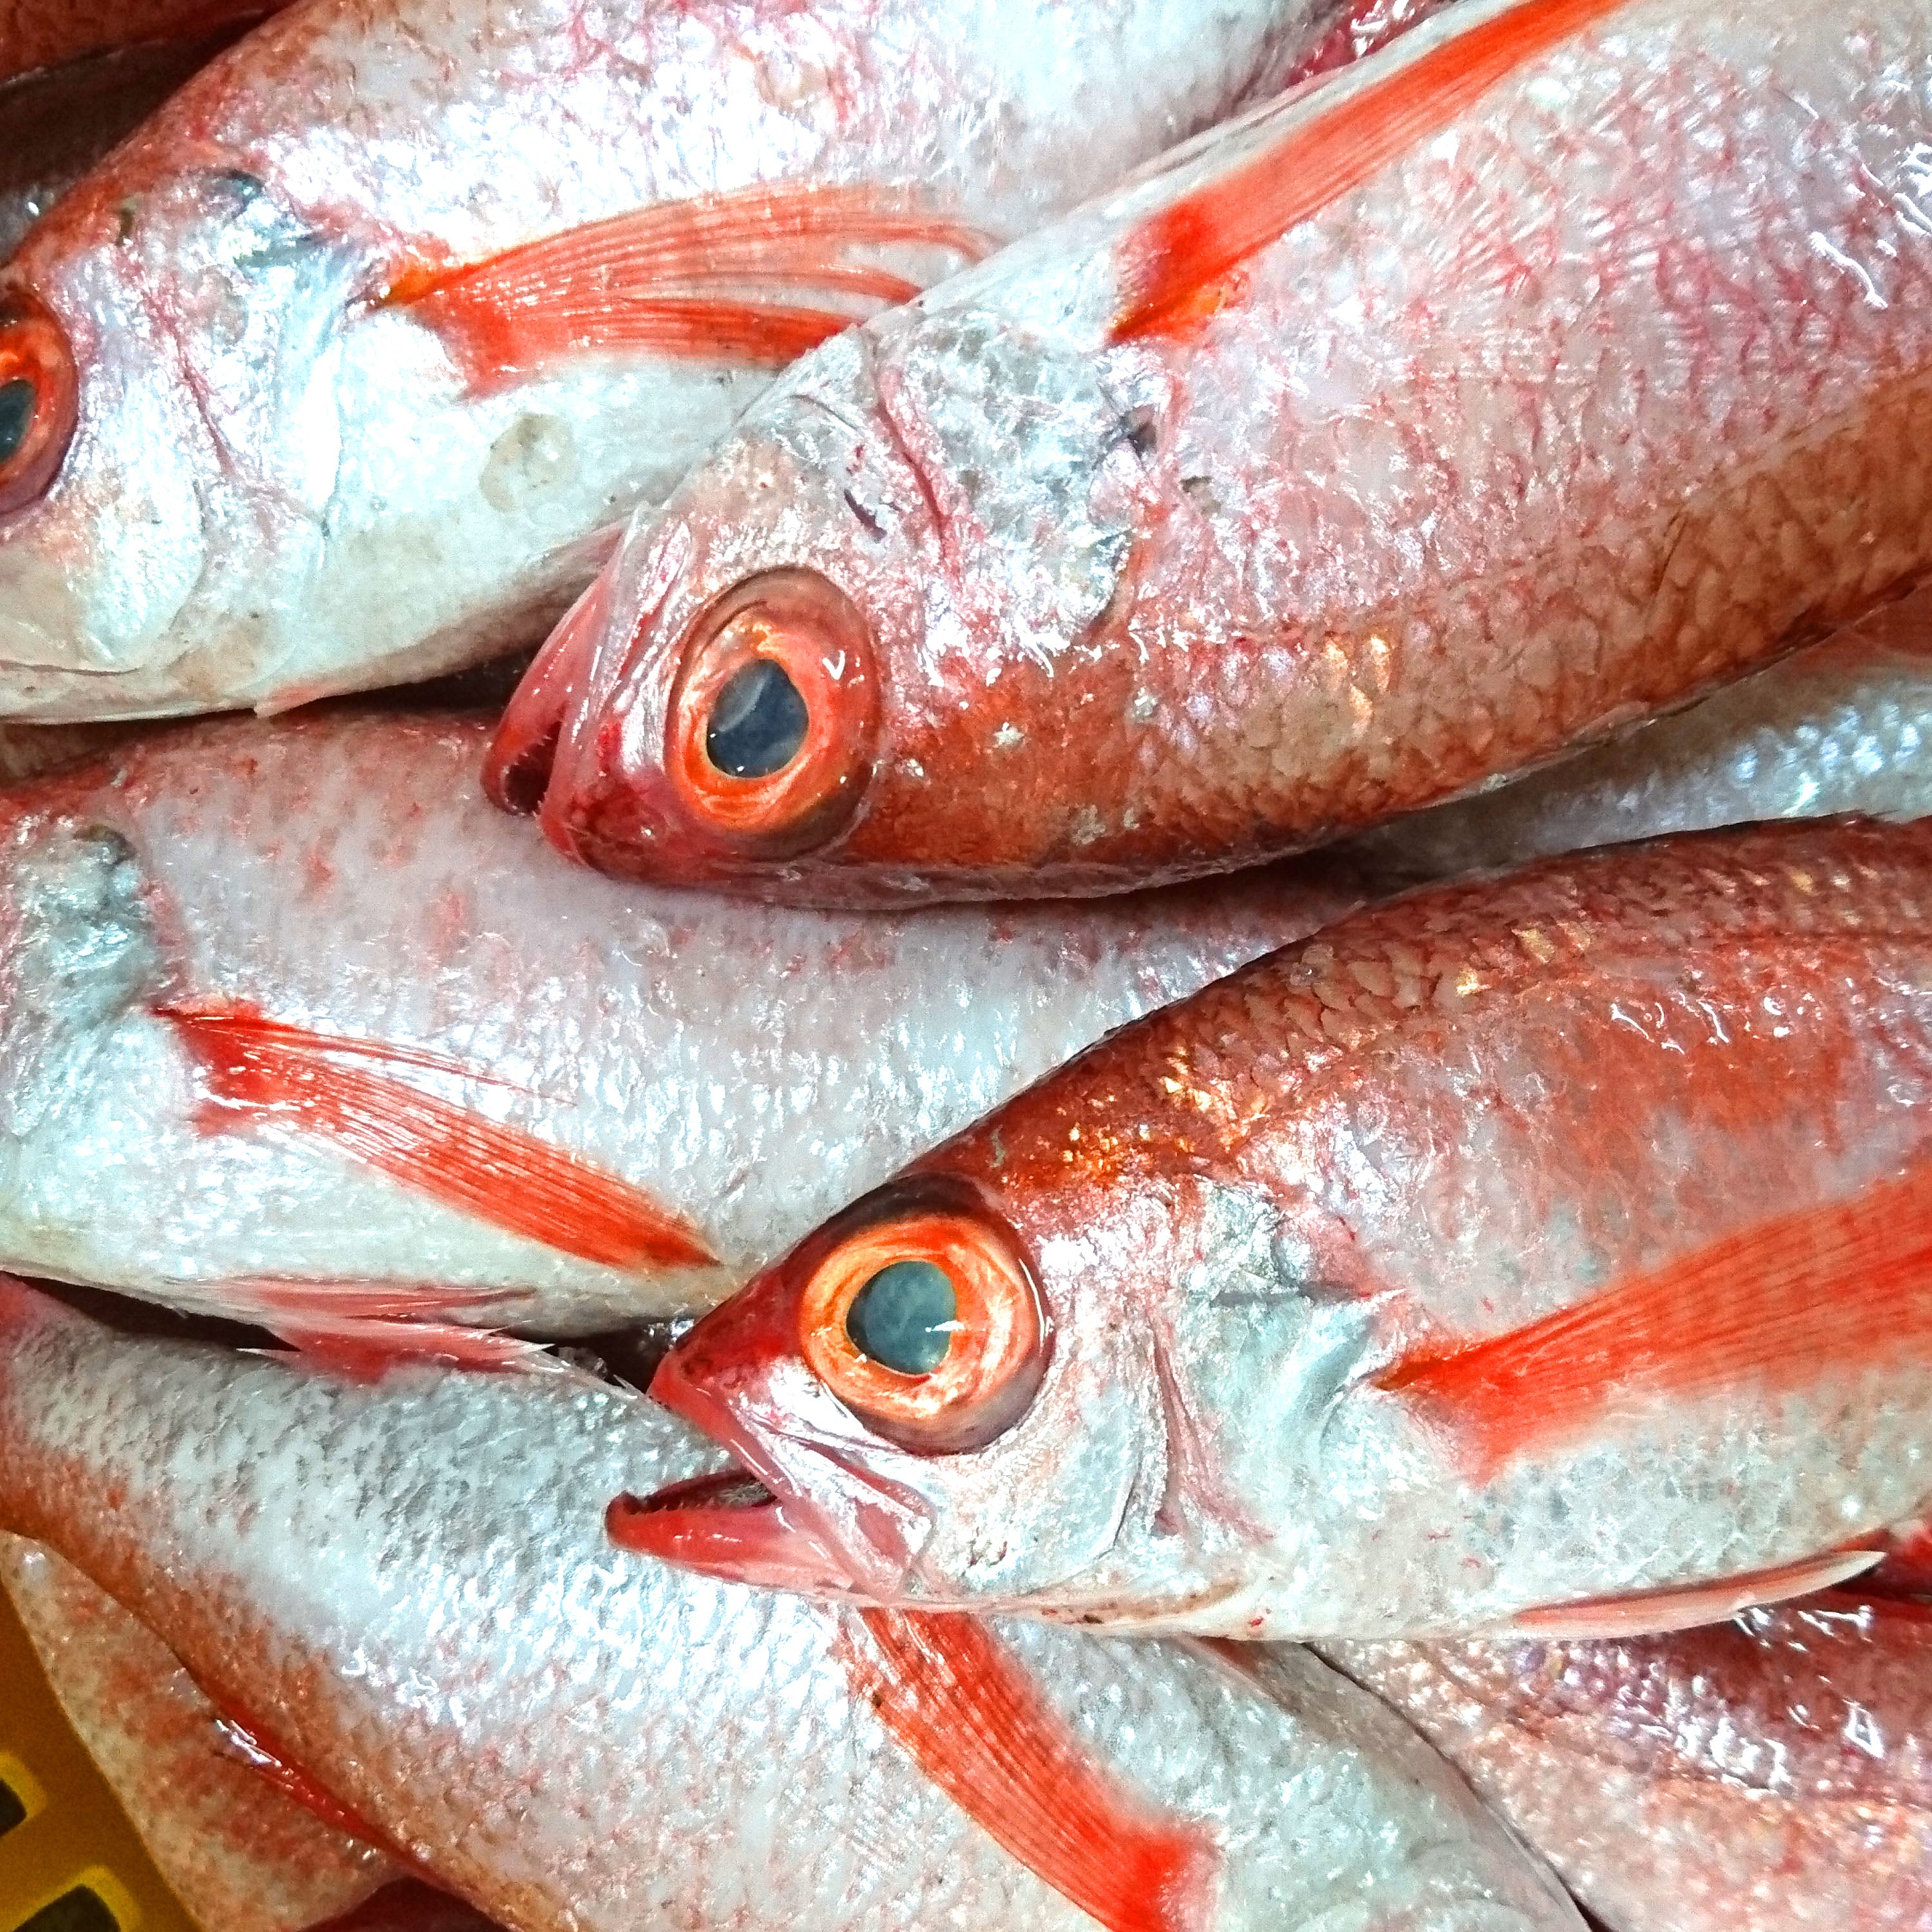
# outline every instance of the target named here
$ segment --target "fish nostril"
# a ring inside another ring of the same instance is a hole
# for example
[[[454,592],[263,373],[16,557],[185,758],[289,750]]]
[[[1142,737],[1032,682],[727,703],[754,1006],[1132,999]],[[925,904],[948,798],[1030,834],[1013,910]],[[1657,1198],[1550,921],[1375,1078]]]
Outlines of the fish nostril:
[[[38,398],[37,386],[32,380],[22,376],[0,382],[0,466],[3,466],[16,455],[24,445],[33,422]]]
[[[756,656],[737,670],[720,690],[706,730],[706,754],[718,771],[740,778],[764,778],[781,772],[796,758],[807,735],[810,718],[806,701],[785,669],[770,658]]]

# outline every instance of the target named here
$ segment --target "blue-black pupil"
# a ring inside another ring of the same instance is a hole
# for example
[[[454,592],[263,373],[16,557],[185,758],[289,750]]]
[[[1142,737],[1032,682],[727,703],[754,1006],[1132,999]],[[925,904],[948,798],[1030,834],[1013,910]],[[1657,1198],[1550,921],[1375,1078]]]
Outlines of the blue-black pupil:
[[[893,1263],[872,1276],[850,1305],[846,1319],[847,1334],[860,1353],[890,1370],[906,1376],[927,1375],[940,1366],[949,1351],[957,1306],[954,1285],[942,1268],[927,1261],[910,1260]]]
[[[809,718],[806,703],[784,669],[770,659],[754,658],[736,672],[718,692],[706,730],[706,754],[715,769],[734,777],[758,779],[783,770],[796,758],[805,740]]]
[[[37,400],[36,385],[26,378],[15,378],[0,383],[0,466],[10,461],[24,444],[34,418]]]

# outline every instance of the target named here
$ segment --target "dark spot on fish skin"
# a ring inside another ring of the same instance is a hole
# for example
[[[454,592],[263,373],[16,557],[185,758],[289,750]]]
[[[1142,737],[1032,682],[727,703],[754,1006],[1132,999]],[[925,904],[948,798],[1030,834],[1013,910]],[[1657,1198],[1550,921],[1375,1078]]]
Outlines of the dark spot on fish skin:
[[[1218,512],[1220,506],[1210,478],[1204,476],[1195,476],[1180,478],[1180,488],[1198,512],[1205,517],[1212,517]]]
[[[118,204],[116,212],[118,243],[124,245],[133,238],[136,226],[139,204],[137,197],[129,197]]]
[[[864,507],[848,489],[843,493],[845,502],[872,538],[876,541],[882,539],[884,533],[884,526],[877,518]]]
[[[208,178],[212,183],[232,190],[244,206],[267,192],[266,181],[248,171],[237,168],[211,170]]]
[[[1123,421],[1123,439],[1143,461],[1152,457],[1158,448],[1159,436],[1157,418],[1152,407],[1143,406],[1130,412]]]

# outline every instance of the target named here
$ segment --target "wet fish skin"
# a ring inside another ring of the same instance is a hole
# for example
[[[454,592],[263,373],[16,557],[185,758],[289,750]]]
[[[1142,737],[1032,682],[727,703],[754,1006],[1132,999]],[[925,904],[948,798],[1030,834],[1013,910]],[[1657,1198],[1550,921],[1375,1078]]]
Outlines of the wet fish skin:
[[[1328,1660],[1393,1704],[1450,1758],[1513,1828],[1550,1859],[1610,1932],[1794,1932],[1837,1924],[1890,1932],[1923,1927],[1932,1890],[1932,1821],[1928,1821],[1924,1661],[1932,1635],[1923,1605],[1862,1599],[1851,1591],[1824,1594],[1693,1633],[1618,1642],[1323,1646]]]
[[[652,354],[580,358],[478,390],[419,308],[385,299],[416,274],[495,259],[512,248],[639,208],[778,182],[916,190],[950,220],[998,236],[1024,232],[1276,80],[1342,9],[1334,0],[1228,0],[1205,14],[1176,0],[1108,0],[1098,14],[1049,0],[829,1],[746,16],[734,0],[639,6],[615,0],[307,0],[195,81],[36,231],[4,285],[51,314],[80,373],[80,428],[50,490],[0,524],[0,710],[47,722],[292,704],[331,692],[422,679],[535,640],[590,578],[632,508],[656,500],[772,373],[740,360]],[[898,248],[887,265],[921,282],[958,258],[945,249]],[[751,296],[797,301],[782,284]]]
[[[542,811],[551,838],[589,863],[626,876],[719,881],[801,903],[1101,892],[1254,861],[1450,796],[1694,695],[1865,610],[1932,568],[1932,478],[1912,428],[1932,374],[1932,251],[1909,207],[1932,44],[1916,0],[1879,0],[1853,36],[1828,0],[1766,14],[1730,0],[1637,0],[1563,13],[1560,0],[1483,0],[1420,26],[1390,48],[805,358],[753,407],[608,568],[607,615],[512,716],[523,739],[562,722]],[[1140,320],[1142,284],[1243,217],[1202,199],[1271,152],[1286,184],[1338,179],[1398,115],[1373,94],[1442,70],[1482,35],[1583,11],[1592,19],[1323,205],[1200,295],[1198,314]],[[771,808],[747,830],[739,790],[704,778],[699,730],[678,698],[760,611],[806,676],[820,646],[870,649],[870,676],[812,699],[812,813]]]
[[[0,1537],[0,1582],[13,1601],[64,1711],[117,1796],[169,1886],[197,1923],[250,1932],[284,1932],[333,1917],[357,1904],[398,1874],[392,1860],[325,1826],[224,1747],[213,1708],[160,1638],[53,1552],[14,1537]]]
[[[471,1901],[515,1929],[665,1924],[896,1932],[913,1923],[1072,1928],[1092,1923],[999,1850],[888,1738],[837,1660],[842,1614],[614,1559],[603,1537],[602,1497],[616,1481],[696,1476],[719,1460],[680,1424],[632,1392],[551,1377],[467,1376],[411,1368],[369,1387],[206,1348],[122,1338],[9,1287],[0,1316],[0,1520],[47,1539],[158,1630],[211,1693],[260,1719],[333,1794],[383,1825]],[[1217,1927],[1575,1928],[1574,1908],[1397,1722],[1304,1654],[1280,1659],[1271,1700],[1216,1658],[1028,1627],[1004,1634],[1050,1707],[1067,1714],[1099,1761],[1152,1802],[1208,1820],[1222,1867],[1210,1910],[1144,1922]]]
[[[1810,1559],[1916,1514],[1925,1472],[1932,1170],[1932,826],[1830,822],[1716,833],[1593,854],[1375,906],[1111,1037],[837,1220],[691,1331],[657,1372],[652,1393],[724,1441],[779,1498],[789,1532],[734,1559],[715,1532],[742,1532],[743,1510],[645,1516],[628,1541],[742,1580],[776,1579],[766,1558],[811,1544],[820,1570],[875,1600],[954,1604],[1243,1637],[1467,1634],[1582,1614],[1610,1631],[1725,1614],[1701,1588]],[[870,1383],[838,1353],[838,1310],[882,1262],[936,1265],[962,1298],[941,1382]],[[1789,1576],[1762,1578],[1760,1598],[1806,1587]]]
[[[1276,878],[1090,908],[980,908],[891,916],[800,914],[676,892],[638,894],[574,869],[482,799],[475,776],[488,728],[480,720],[370,712],[289,722],[213,722],[131,741],[104,763],[9,794],[0,809],[0,1255],[24,1271],[114,1287],[212,1313],[266,1319],[250,1285],[265,1279],[484,1291],[451,1318],[575,1332],[709,1305],[851,1198],[1124,1020],[1196,988],[1360,902],[1365,885],[1351,869],[1316,864]],[[184,1033],[155,1008],[207,1000],[250,1002],[275,1022],[458,1060],[476,1077],[454,1083],[405,1066],[399,1077],[619,1175],[696,1228],[716,1264],[634,1270],[597,1264],[460,1212],[271,1118],[206,1113],[208,1089]]]
[[[1922,592],[1672,716],[1489,794],[1415,814],[1351,842],[1348,850],[1382,871],[1429,878],[1505,867],[1535,857],[1604,844],[1766,819],[1862,814],[1904,820],[1932,814],[1932,600]]]

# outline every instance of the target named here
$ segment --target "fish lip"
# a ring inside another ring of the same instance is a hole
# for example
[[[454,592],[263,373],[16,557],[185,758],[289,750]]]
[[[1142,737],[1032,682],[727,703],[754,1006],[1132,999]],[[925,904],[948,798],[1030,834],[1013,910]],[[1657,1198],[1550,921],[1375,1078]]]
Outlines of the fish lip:
[[[483,769],[483,788],[493,803],[513,816],[533,816],[544,803],[556,764],[566,716],[573,704],[580,702],[608,614],[610,595],[608,568],[596,577],[558,623],[520,681],[492,736]]]
[[[875,1602],[906,1601],[914,1550],[895,1526],[908,1503],[815,1439],[803,1445],[814,1460],[836,1471],[866,1522],[862,1540],[840,1536],[828,1511],[790,1479],[767,1433],[742,1419],[732,1405],[688,1372],[689,1348],[712,1318],[708,1318],[665,1358],[650,1383],[650,1396],[727,1449],[735,1466],[724,1480],[670,1484],[644,1498],[620,1497],[606,1512],[606,1528],[620,1545],[724,1580]],[[762,1486],[770,1503],[742,1495],[748,1482]]]

